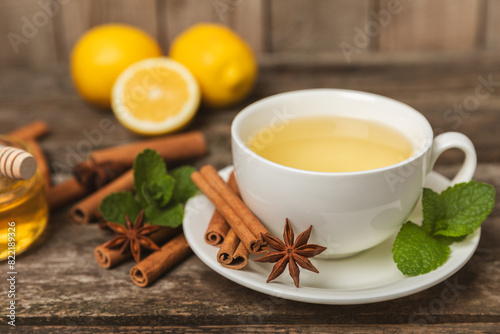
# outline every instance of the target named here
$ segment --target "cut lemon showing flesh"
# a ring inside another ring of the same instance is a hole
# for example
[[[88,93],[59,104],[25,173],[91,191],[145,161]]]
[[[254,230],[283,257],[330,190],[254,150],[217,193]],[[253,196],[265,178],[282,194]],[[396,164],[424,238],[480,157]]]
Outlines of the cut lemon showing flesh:
[[[189,123],[196,113],[200,100],[199,88],[195,78],[185,66],[168,58],[152,58],[140,61],[130,66],[122,72],[115,82],[112,93],[112,108],[117,118],[123,126],[134,132],[145,135],[158,135],[176,131]]]

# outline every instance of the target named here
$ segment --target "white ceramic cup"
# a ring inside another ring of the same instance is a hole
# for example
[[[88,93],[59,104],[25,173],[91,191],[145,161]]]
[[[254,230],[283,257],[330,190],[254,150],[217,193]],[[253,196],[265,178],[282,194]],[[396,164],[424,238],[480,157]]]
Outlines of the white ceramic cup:
[[[274,236],[282,236],[286,217],[290,219],[296,234],[313,225],[310,242],[319,244],[328,248],[323,257],[335,258],[349,256],[377,245],[397,232],[415,206],[421,194],[426,176],[431,170],[439,155],[447,149],[457,148],[465,152],[465,161],[452,183],[466,182],[471,179],[476,167],[476,155],[472,142],[462,134],[454,132],[443,133],[433,139],[432,128],[424,116],[409,106],[389,98],[364,92],[334,89],[313,89],[279,94],[260,100],[243,109],[233,121],[231,130],[233,159],[236,178],[243,200]],[[354,118],[383,123],[402,132],[413,143],[414,155],[407,160],[381,168],[363,171],[339,173],[306,171],[277,164],[259,156],[246,146],[250,138],[264,128],[270,128],[257,139],[264,144],[289,121],[294,118],[327,115]]]

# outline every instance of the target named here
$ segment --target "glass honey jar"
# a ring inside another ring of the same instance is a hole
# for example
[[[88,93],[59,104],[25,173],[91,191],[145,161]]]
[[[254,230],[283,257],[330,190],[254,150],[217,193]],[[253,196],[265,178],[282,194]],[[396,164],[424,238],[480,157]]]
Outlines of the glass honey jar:
[[[0,169],[0,260],[10,259],[28,249],[42,234],[47,224],[49,212],[41,171],[37,169],[33,176],[27,179],[13,179],[2,174]],[[0,147],[5,146],[18,148],[32,154],[31,148],[26,144],[15,139],[4,136],[0,136]],[[5,169],[5,164],[1,160],[3,158],[0,153],[0,167]]]

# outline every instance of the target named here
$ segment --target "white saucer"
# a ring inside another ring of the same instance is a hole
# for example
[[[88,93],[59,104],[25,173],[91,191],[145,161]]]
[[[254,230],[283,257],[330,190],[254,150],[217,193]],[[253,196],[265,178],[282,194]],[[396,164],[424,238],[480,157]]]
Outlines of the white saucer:
[[[451,245],[451,255],[444,265],[427,274],[414,277],[406,277],[397,268],[393,261],[391,249],[395,236],[375,247],[357,255],[344,259],[330,260],[310,259],[320,273],[318,274],[301,269],[300,274],[300,288],[295,287],[287,269],[279,278],[269,283],[265,283],[274,264],[256,262],[251,259],[243,270],[234,270],[222,267],[216,260],[218,248],[205,243],[204,234],[214,208],[205,196],[201,194],[187,201],[185,209],[185,216],[183,224],[184,232],[188,242],[195,253],[204,263],[223,276],[246,287],[272,296],[304,302],[327,304],[358,304],[378,302],[403,297],[426,289],[443,281],[456,272],[470,259],[478,245],[480,237],[480,228],[465,240]],[[450,181],[438,173],[432,172],[427,179],[426,186],[439,192],[448,187]],[[419,203],[409,219],[415,222],[421,222],[421,207]],[[227,178],[234,167],[228,166],[219,172],[223,179]]]

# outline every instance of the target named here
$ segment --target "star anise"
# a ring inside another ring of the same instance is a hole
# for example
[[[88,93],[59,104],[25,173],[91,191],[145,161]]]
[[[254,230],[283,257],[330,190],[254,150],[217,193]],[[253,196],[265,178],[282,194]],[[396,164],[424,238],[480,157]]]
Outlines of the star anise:
[[[140,262],[141,246],[155,251],[161,249],[146,235],[148,235],[156,231],[161,227],[153,225],[143,226],[144,220],[144,210],[141,210],[133,226],[127,215],[126,220],[127,227],[120,224],[109,222],[107,224],[116,234],[115,238],[106,243],[103,247],[112,248],[122,246],[120,251],[123,255],[129,248],[136,262]]]
[[[116,178],[123,173],[126,169],[126,167],[120,165],[112,162],[107,163],[97,164],[91,161],[84,161],[79,164],[73,169],[73,174],[77,180],[89,190],[92,191],[96,190],[102,187],[110,181]]]
[[[271,273],[268,278],[267,283],[275,279],[283,273],[288,263],[290,275],[293,279],[295,286],[299,288],[299,278],[300,272],[297,265],[305,269],[318,273],[320,273],[307,258],[312,257],[321,253],[327,249],[325,247],[314,244],[306,244],[311,234],[312,225],[305,231],[300,234],[294,242],[294,233],[288,218],[287,217],[283,236],[285,243],[268,233],[261,235],[275,251],[274,251],[254,260],[260,262],[276,262]]]

